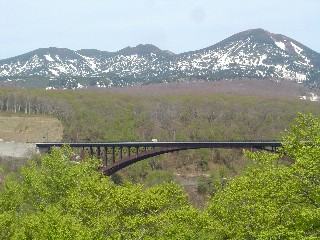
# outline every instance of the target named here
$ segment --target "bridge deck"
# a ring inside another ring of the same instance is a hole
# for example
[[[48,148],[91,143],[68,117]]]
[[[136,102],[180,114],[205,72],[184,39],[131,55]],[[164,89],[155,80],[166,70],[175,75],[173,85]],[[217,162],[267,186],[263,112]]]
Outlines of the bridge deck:
[[[85,142],[81,143],[67,142],[62,143],[54,142],[49,142],[35,143],[37,147],[41,148],[54,147],[61,147],[64,145],[68,145],[71,147],[79,148],[84,147],[170,147],[193,148],[236,148],[259,147],[280,147],[282,142],[276,141],[207,141],[205,142],[112,142],[90,143]]]

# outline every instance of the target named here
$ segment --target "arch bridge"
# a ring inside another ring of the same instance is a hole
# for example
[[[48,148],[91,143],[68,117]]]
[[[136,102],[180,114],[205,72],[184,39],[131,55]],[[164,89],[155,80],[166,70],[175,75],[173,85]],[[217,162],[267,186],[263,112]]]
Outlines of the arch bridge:
[[[55,143],[57,142],[50,143],[46,142],[42,143],[36,143],[37,148],[39,149],[41,153],[45,152],[49,152],[52,147],[60,147],[67,145],[74,149],[80,149],[80,157],[83,159],[85,155],[94,156],[102,160],[102,165],[100,169],[105,175],[109,176],[123,168],[142,160],[163,154],[168,153],[191,149],[216,148],[221,148],[254,149],[258,149],[270,151],[277,151],[278,148],[281,147],[281,143],[277,141],[211,141],[207,142],[119,142],[97,143]]]

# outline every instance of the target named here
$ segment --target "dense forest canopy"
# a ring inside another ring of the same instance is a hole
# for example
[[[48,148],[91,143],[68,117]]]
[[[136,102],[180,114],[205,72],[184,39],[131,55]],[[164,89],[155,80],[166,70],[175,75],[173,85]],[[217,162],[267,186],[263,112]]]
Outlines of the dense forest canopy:
[[[147,188],[131,183],[116,184],[109,178],[96,171],[99,162],[95,159],[88,158],[78,164],[70,159],[74,156],[69,148],[58,149],[40,159],[30,160],[28,166],[22,167],[20,178],[13,175],[7,176],[0,188],[0,239],[209,239],[317,239],[320,231],[319,216],[320,196],[319,187],[320,165],[319,161],[320,149],[320,119],[308,114],[301,114],[295,123],[283,138],[283,147],[281,153],[255,152],[245,152],[252,162],[243,172],[236,177],[216,184],[217,189],[203,212],[195,208],[188,202],[180,186],[170,182]],[[284,154],[292,161],[284,160]]]
[[[210,140],[234,140],[245,139],[250,140],[279,139],[282,133],[296,117],[298,112],[311,113],[318,115],[320,111],[317,103],[313,102],[276,97],[250,96],[239,96],[231,94],[186,94],[182,95],[168,94],[153,96],[147,95],[106,93],[99,91],[57,91],[0,89],[0,111],[8,111],[16,113],[35,114],[47,114],[57,116],[64,123],[64,141],[71,141],[150,141],[153,137],[163,141],[180,141],[189,140],[193,141]]]

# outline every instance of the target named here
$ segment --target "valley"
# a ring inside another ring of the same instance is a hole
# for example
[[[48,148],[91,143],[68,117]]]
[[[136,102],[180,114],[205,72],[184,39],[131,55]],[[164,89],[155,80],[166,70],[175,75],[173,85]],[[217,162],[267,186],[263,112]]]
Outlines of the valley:
[[[3,121],[1,135],[4,141],[41,141],[88,142],[149,141],[155,138],[159,141],[180,141],[267,140],[281,140],[284,133],[299,113],[312,113],[316,116],[320,115],[319,102],[299,99],[311,93],[318,95],[317,90],[291,81],[280,81],[253,79],[238,79],[210,82],[183,82],[150,84],[136,87],[106,89],[96,88],[72,90],[58,90],[52,91],[44,90],[0,89],[0,106]],[[120,171],[113,177],[117,183],[127,181],[152,186],[167,181],[175,181],[184,186],[188,193],[190,202],[201,208],[205,203],[209,195],[213,193],[212,179],[221,178],[231,178],[242,172],[250,162],[243,154],[241,150],[223,149],[204,149],[200,150],[191,150],[167,154],[142,161]]]
[[[254,29],[238,33],[205,49],[178,54],[162,50],[149,44],[129,47],[113,53],[96,50],[84,50],[74,51],[69,49],[55,48],[38,49],[26,54],[0,61],[0,138],[4,142],[13,142],[10,151],[4,150],[14,156],[18,154],[11,151],[18,144],[25,142],[89,142],[150,141],[154,139],[161,141],[192,141],[281,140],[284,134],[299,113],[310,113],[320,116],[319,97],[320,55],[298,42],[285,36],[271,33],[262,29]],[[188,194],[189,201],[198,208],[204,208],[209,196],[214,195],[216,190],[213,181],[238,177],[251,162],[239,149],[203,149],[171,153],[141,161],[117,172],[110,178],[118,185],[127,181],[150,187],[169,181],[173,181],[181,185]],[[12,166],[6,168],[16,170],[19,163],[12,161]],[[26,150],[30,146],[20,147]]]
[[[154,139],[161,141],[201,141],[272,140],[287,141],[287,151],[300,151],[298,147],[288,142],[287,131],[298,116],[304,121],[310,121],[308,115],[320,116],[319,103],[308,97],[320,94],[316,89],[290,81],[279,80],[243,79],[226,80],[212,82],[184,81],[172,83],[159,83],[133,87],[108,89],[98,88],[67,90],[57,90],[4,88],[0,88],[0,100],[1,122],[0,137],[5,141],[0,144],[0,152],[7,141],[31,141],[96,142],[143,141],[150,142]],[[283,195],[287,204],[288,196],[300,196],[296,193],[288,195],[282,188],[293,190],[292,185],[298,186],[299,180],[290,175],[291,169],[295,166],[292,158],[266,152],[244,151],[240,149],[197,149],[165,154],[140,161],[117,172],[107,178],[97,171],[101,165],[99,161],[88,158],[84,161],[79,162],[78,156],[80,152],[73,153],[67,148],[52,150],[51,155],[32,155],[31,159],[17,158],[23,143],[9,143],[13,150],[12,157],[0,158],[0,197],[5,204],[1,205],[5,212],[13,204],[26,208],[28,213],[23,212],[26,219],[30,211],[43,214],[38,202],[47,209],[58,204],[73,218],[73,210],[82,215],[77,217],[97,222],[105,215],[101,229],[109,229],[122,219],[136,219],[137,213],[139,221],[148,221],[150,214],[155,218],[172,219],[171,213],[186,217],[185,224],[194,226],[193,236],[197,235],[204,221],[209,222],[214,226],[219,225],[220,221],[210,217],[220,211],[228,218],[228,211],[224,208],[236,206],[242,211],[237,199],[242,202],[244,197],[257,198],[260,205],[265,199],[275,193],[282,198],[276,208],[281,210]],[[110,214],[116,214],[111,225],[106,227],[106,219],[110,219]],[[216,236],[216,227],[211,231],[205,232],[203,236]],[[309,132],[298,126],[297,131],[307,134],[306,139],[310,137]],[[49,213],[50,219],[58,213],[58,208]],[[307,122],[303,127],[309,126],[313,129],[314,123]],[[11,222],[6,222],[9,230],[13,228]],[[132,222],[124,221],[131,229]],[[15,196],[21,193],[25,194],[21,197]],[[285,186],[293,181],[289,188]],[[98,210],[100,217],[95,217]],[[275,202],[272,196],[271,205]],[[234,222],[233,218],[228,226]]]
[[[320,38],[319,17],[320,1],[208,1],[159,1],[153,0],[125,1],[1,1],[0,90],[0,240],[99,240],[112,239],[171,240],[208,240],[320,239]]]

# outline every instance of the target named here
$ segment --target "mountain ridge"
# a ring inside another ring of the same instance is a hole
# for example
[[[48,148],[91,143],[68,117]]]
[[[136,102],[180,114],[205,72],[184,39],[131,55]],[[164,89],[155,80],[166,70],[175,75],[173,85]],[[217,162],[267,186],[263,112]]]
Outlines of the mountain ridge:
[[[105,87],[119,87],[156,82],[170,82],[184,79],[193,78],[208,81],[226,78],[239,78],[286,79],[314,86],[320,85],[320,54],[295,40],[280,34],[275,34],[259,28],[257,29],[250,29],[233,35],[217,43],[203,49],[177,54],[159,48],[151,44],[140,44],[134,47],[127,47],[115,52],[110,52],[93,49],[83,49],[75,51],[65,48],[50,47],[37,49],[15,57],[0,60],[0,84],[5,85],[15,84],[23,87],[37,87],[42,80],[41,85],[51,88],[74,88],[94,86]]]

